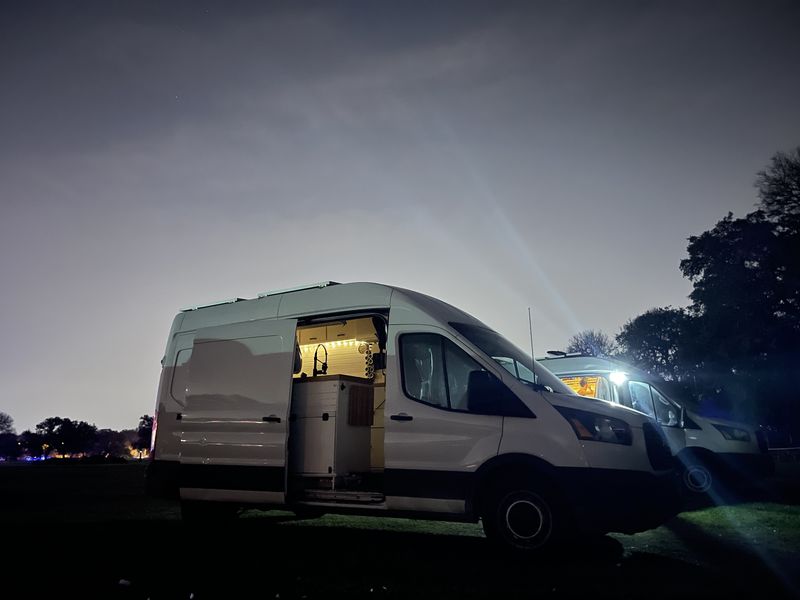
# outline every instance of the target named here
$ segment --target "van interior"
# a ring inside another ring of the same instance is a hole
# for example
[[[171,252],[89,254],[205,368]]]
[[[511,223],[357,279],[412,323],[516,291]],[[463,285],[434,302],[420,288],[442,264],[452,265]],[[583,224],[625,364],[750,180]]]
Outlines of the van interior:
[[[296,343],[288,442],[289,493],[297,501],[312,503],[383,503],[385,374],[387,325],[383,316],[368,315],[298,324]]]

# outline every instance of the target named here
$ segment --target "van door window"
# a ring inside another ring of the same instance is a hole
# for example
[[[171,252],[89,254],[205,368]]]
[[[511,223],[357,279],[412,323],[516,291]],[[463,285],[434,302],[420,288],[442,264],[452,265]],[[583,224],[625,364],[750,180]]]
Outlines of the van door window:
[[[599,399],[605,400],[609,402],[618,402],[615,386],[611,385],[605,377],[598,377],[597,392],[596,397]]]
[[[401,337],[401,356],[403,372],[403,383],[406,395],[415,400],[446,409],[464,412],[474,412],[478,414],[499,414],[502,398],[489,398],[475,406],[469,407],[469,392],[470,380],[473,373],[480,372],[495,385],[494,390],[500,389],[503,384],[454,343],[436,334],[406,334]]]
[[[403,336],[401,343],[401,357],[403,376],[403,383],[406,395],[417,401],[444,408],[449,408],[445,383],[444,359],[440,336],[433,334],[412,334]]]
[[[651,386],[657,420],[661,424],[665,426],[674,427],[679,425],[679,409],[655,388]]]
[[[443,340],[445,348],[445,360],[450,408],[456,410],[468,411],[468,389],[470,373],[477,370],[484,371],[482,367],[454,344],[448,340]]]
[[[629,381],[628,385],[631,401],[631,408],[644,413],[651,417],[655,417],[650,389],[649,385],[643,382]]]

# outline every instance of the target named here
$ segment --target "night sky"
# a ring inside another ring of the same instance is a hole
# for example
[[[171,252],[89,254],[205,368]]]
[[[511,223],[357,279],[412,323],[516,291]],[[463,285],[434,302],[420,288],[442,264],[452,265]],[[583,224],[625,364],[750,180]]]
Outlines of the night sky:
[[[107,2],[3,2],[0,12],[0,409],[14,417],[19,432],[54,414],[94,422],[100,427],[129,428],[153,410],[160,364],[171,320],[180,307],[322,280],[383,282],[428,293],[467,310],[520,345],[528,348],[527,307],[533,308],[536,352],[563,347],[571,334],[588,327],[616,334],[625,321],[654,306],[685,306],[690,286],[677,269],[689,236],[709,228],[730,210],[742,217],[757,201],[752,181],[774,153],[800,144],[800,2],[705,2],[267,3]]]

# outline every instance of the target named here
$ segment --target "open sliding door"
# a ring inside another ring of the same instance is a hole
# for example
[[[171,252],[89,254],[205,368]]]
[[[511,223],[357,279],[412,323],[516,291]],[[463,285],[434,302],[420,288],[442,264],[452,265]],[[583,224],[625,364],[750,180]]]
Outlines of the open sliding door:
[[[272,503],[281,503],[285,501],[288,422],[295,348],[296,319],[255,321],[201,329],[196,332],[189,362],[185,411],[182,415],[180,484],[182,498]]]

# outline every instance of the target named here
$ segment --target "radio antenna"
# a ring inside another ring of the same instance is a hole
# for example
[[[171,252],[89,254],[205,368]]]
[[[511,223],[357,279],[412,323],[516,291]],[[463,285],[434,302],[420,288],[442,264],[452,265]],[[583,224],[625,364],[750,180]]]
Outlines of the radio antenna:
[[[534,382],[533,380],[533,384],[537,383],[537,377],[535,368],[534,347],[532,324],[531,309],[529,306],[528,309],[529,327],[531,350],[531,365]]]

